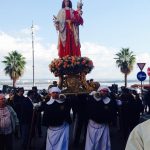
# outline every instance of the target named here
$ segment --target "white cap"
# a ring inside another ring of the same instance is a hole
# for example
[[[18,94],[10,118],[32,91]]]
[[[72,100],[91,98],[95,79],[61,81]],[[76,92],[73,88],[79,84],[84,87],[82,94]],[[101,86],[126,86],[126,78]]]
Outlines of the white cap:
[[[99,87],[97,91],[100,92],[100,91],[104,91],[111,92],[109,88],[107,87]]]
[[[57,87],[53,87],[49,89],[49,93],[58,92],[56,93],[61,93],[61,90]]]

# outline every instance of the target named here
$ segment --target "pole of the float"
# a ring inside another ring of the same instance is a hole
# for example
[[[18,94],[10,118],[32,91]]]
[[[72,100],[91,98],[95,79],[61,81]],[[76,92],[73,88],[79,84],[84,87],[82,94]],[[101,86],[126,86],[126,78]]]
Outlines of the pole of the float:
[[[33,74],[33,87],[35,85],[34,76],[34,26],[32,21],[31,31],[32,39],[32,60]]]

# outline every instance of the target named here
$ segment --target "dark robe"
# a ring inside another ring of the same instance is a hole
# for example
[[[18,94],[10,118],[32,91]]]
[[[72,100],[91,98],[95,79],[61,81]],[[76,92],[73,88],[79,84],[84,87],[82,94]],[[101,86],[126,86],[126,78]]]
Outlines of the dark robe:
[[[62,125],[65,121],[69,123],[69,124],[71,123],[70,110],[71,108],[68,102],[67,101],[66,99],[63,103],[59,103],[56,101],[55,101],[51,104],[43,103],[42,106],[41,105],[43,112],[44,110],[43,119],[43,125],[48,126],[46,127],[51,126],[58,126]]]

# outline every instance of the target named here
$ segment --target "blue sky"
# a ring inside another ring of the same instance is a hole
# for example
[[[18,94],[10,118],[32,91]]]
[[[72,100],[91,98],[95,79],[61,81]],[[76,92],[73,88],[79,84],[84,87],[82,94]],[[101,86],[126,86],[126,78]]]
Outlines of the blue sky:
[[[122,48],[129,47],[133,51],[136,56],[137,62],[145,62],[146,64],[144,71],[150,66],[150,0],[126,0],[122,1],[118,0],[83,0],[84,5],[83,10],[84,25],[80,27],[80,35],[82,56],[87,56],[93,60],[95,67],[93,71],[86,78],[105,79],[123,79],[123,76],[118,68],[116,67],[114,58],[116,53]],[[33,20],[35,27],[35,78],[43,78],[50,79],[54,77],[49,71],[48,64],[55,58],[57,58],[57,38],[58,34],[55,29],[52,21],[53,15],[56,15],[61,7],[62,0],[47,0],[43,1],[31,0],[12,0],[14,1],[6,0],[0,0],[1,3],[0,8],[0,49],[1,53],[0,60],[3,60],[3,57],[13,50],[17,50],[26,57],[27,64],[25,72],[21,79],[32,78],[32,56],[31,33],[30,28]],[[128,79],[136,79],[136,75],[139,70],[136,63],[133,72],[129,75]],[[0,78],[5,79],[9,79],[9,77],[4,75],[3,69],[4,67],[2,63],[0,63]],[[76,9],[77,0],[72,0],[73,8]]]

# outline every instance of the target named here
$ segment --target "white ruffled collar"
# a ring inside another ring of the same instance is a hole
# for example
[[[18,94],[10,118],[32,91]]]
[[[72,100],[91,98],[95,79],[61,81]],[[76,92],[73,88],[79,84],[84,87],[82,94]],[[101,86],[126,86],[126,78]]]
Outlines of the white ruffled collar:
[[[96,101],[100,101],[101,99],[101,97],[97,98],[96,96],[93,96]]]
[[[54,99],[52,98],[45,104],[49,105],[53,104],[55,101],[59,103],[63,103],[65,101],[61,101],[58,99]]]

